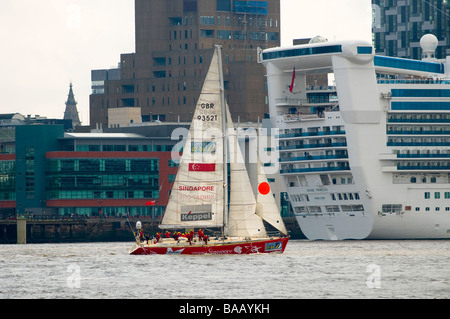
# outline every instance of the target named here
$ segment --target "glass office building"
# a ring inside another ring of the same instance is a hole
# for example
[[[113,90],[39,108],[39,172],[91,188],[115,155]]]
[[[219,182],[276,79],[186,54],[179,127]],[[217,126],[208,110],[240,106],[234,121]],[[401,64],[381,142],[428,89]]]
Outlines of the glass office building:
[[[157,217],[161,216],[167,203],[170,190],[177,171],[177,165],[172,159],[172,147],[179,141],[172,141],[169,136],[164,138],[165,130],[157,127],[161,134],[148,134],[153,137],[132,133],[66,133],[62,125],[21,125],[16,127],[15,154],[0,154],[0,214],[3,218],[16,215],[29,216],[80,216],[121,217],[127,215]]]

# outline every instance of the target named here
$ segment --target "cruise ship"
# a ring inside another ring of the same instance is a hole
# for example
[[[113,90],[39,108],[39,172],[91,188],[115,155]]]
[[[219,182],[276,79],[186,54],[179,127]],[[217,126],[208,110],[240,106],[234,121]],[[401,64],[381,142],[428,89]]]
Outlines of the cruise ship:
[[[434,35],[426,35],[421,39],[422,61],[375,55],[373,45],[365,41],[328,42],[318,37],[307,44],[267,49],[259,52],[258,60],[266,66],[271,124],[278,129],[279,168],[299,226],[307,238],[314,240],[380,239],[450,239],[450,57],[444,60],[437,60],[434,55],[438,42]],[[332,85],[319,85],[308,83],[307,78],[319,74],[326,75]]]

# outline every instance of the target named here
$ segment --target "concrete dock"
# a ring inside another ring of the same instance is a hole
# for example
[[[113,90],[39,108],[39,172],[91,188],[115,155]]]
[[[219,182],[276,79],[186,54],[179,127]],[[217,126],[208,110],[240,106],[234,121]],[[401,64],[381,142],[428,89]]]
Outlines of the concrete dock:
[[[133,217],[129,221],[125,218],[79,218],[75,219],[65,218],[58,219],[54,218],[42,219],[43,220],[26,219],[26,224],[18,219],[8,220],[0,220],[0,244],[17,244],[20,236],[20,244],[45,243],[97,242],[114,242],[133,241],[133,234],[131,228],[134,228],[137,221],[141,221],[145,233],[151,236],[163,231],[157,227],[161,220],[158,218]],[[290,233],[292,239],[303,239],[304,237],[294,217],[284,218],[286,226]]]

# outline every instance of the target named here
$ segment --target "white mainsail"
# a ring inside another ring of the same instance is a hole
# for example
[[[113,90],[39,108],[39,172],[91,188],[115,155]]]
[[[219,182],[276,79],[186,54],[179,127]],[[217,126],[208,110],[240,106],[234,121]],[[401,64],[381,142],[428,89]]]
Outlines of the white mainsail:
[[[160,228],[215,227],[223,227],[224,196],[223,143],[223,124],[221,91],[218,62],[218,56],[217,51],[214,55],[200,95],[181,159],[178,171]]]
[[[264,220],[273,226],[278,230],[287,236],[288,232],[281,216],[280,210],[274,199],[273,194],[269,187],[268,193],[265,194],[258,190],[257,197],[256,214]],[[269,185],[263,166],[260,161],[258,156],[258,164],[257,162],[258,170],[258,185],[264,184]]]

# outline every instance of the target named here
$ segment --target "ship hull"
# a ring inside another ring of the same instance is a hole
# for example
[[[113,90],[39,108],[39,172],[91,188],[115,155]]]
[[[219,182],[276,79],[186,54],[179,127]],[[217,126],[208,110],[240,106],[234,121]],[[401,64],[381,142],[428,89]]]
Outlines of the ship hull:
[[[372,220],[371,216],[364,216],[362,215],[349,217],[337,215],[339,216],[331,217],[324,216],[316,217],[311,216],[305,217],[301,216],[297,216],[297,221],[304,235],[310,240],[359,240],[366,239],[372,231]]]
[[[450,220],[447,213],[442,212],[433,216],[417,213],[408,213],[390,214],[368,214],[364,217],[353,216],[319,217],[306,217],[298,216],[297,220],[302,231],[308,240],[355,240],[372,239],[377,240],[430,239],[450,239]]]
[[[276,237],[276,238],[244,240],[221,241],[217,240],[207,244],[192,243],[192,246],[188,243],[170,243],[142,244],[136,245],[130,252],[131,255],[142,255],[165,254],[182,254],[191,255],[214,254],[242,254],[265,253],[275,253],[273,252],[283,253],[285,249],[289,239],[288,237]]]
[[[444,212],[429,212],[428,217],[425,213],[419,214],[414,214],[414,212],[408,212],[396,214],[379,214],[374,219],[374,227],[367,239],[450,239],[450,219],[447,212],[443,211]]]

